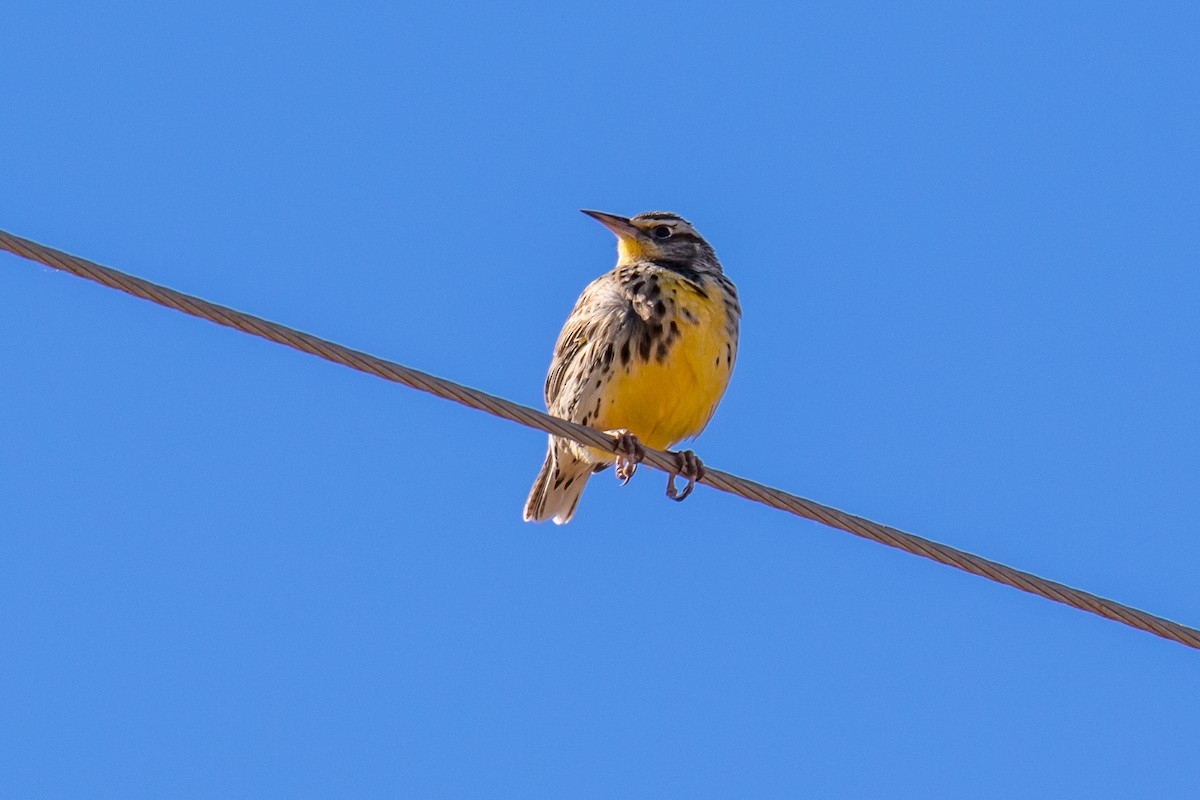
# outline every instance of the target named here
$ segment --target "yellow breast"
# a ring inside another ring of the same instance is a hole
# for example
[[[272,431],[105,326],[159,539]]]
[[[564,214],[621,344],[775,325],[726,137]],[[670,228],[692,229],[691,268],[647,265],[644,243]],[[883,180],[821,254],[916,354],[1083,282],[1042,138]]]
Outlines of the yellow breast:
[[[603,429],[626,428],[650,448],[663,449],[701,432],[713,414],[728,384],[736,345],[727,322],[724,304],[713,286],[704,294],[698,293],[691,284],[681,281],[663,285],[664,293],[676,289],[676,302],[662,322],[665,330],[674,322],[680,332],[661,361],[653,353],[647,361],[634,357],[627,368],[618,368],[601,395],[599,427]]]

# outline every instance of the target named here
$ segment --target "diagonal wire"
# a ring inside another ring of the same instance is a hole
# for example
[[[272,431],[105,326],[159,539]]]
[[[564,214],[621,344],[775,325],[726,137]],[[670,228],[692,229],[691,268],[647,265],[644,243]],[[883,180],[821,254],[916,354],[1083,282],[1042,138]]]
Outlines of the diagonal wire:
[[[603,433],[466,386],[388,361],[272,322],[194,297],[71,255],[0,230],[0,249],[170,308],[309,353],[343,365],[549,433],[614,453],[614,440]],[[767,486],[715,469],[707,469],[702,484],[883,544],[1169,639],[1200,650],[1200,630],[1083,591]],[[671,453],[647,448],[643,462],[671,474],[677,466]]]

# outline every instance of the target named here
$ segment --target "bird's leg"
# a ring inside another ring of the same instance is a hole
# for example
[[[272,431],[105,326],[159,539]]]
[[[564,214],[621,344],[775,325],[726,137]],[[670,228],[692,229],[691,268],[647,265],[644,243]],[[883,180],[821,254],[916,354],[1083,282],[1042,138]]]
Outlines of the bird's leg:
[[[696,481],[704,478],[705,472],[703,464],[693,451],[685,450],[674,453],[676,461],[676,471],[669,474],[666,493],[669,498],[678,501],[686,499],[693,491]],[[682,491],[677,491],[675,484],[676,475],[687,479],[688,482]]]
[[[644,449],[635,435],[624,429],[606,431],[606,433],[614,438],[616,454],[615,471],[617,476],[622,482],[622,486],[628,483],[635,472],[638,464],[643,458],[645,454]]]

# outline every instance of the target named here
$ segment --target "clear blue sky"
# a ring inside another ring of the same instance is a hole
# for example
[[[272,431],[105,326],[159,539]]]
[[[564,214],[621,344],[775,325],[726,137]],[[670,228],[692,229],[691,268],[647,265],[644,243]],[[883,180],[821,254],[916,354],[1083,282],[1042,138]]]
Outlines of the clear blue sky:
[[[742,350],[727,398],[695,449],[711,464],[1195,625],[1200,623],[1200,376],[1200,8],[1195,3],[825,4],[702,5],[242,4],[94,6],[21,2],[7,7],[0,65],[0,227],[174,287],[527,403],[537,405],[553,339],[581,288],[614,261],[613,237],[576,209],[679,211],[711,240],[743,294]],[[537,433],[0,254],[0,794],[10,797],[460,797],[1169,798],[1197,796],[1200,652],[702,488],[683,505],[663,498],[663,475],[643,470],[626,489],[598,476],[569,527],[523,525],[520,508],[544,453]]]

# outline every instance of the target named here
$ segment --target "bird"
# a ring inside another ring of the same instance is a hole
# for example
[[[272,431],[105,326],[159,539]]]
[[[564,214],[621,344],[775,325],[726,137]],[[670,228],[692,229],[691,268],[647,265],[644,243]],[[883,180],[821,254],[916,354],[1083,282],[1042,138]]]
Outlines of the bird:
[[[614,436],[615,454],[550,435],[545,460],[524,506],[524,521],[565,523],[572,519],[589,477],[615,463],[617,477],[627,484],[643,454],[643,446],[664,450],[703,431],[727,389],[736,358],[741,310],[736,287],[726,275],[712,247],[686,219],[672,212],[650,211],[630,218],[591,210],[581,210],[617,235],[617,261],[615,267],[589,284],[580,295],[557,340],[543,391],[550,414],[602,430]],[[675,454],[678,469],[668,480],[667,495],[678,500],[686,498],[703,472],[703,464],[689,449]],[[675,474],[689,481],[682,492],[675,491]]]

